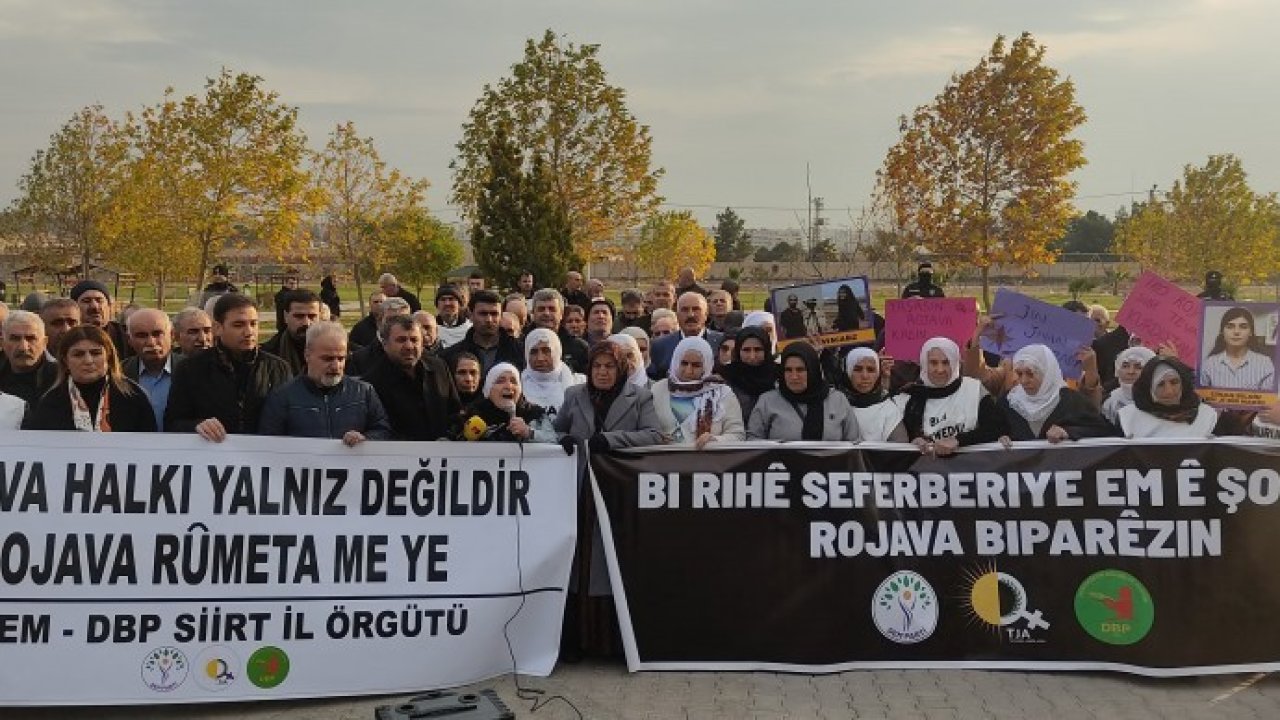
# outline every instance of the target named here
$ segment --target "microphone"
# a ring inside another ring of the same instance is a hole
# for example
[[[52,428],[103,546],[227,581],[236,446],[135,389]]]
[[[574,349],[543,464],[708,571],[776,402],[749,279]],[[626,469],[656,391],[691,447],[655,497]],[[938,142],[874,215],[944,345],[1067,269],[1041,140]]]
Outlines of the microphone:
[[[468,441],[473,441],[478,440],[485,435],[488,430],[488,425],[481,417],[473,415],[465,421],[462,432],[463,438]]]

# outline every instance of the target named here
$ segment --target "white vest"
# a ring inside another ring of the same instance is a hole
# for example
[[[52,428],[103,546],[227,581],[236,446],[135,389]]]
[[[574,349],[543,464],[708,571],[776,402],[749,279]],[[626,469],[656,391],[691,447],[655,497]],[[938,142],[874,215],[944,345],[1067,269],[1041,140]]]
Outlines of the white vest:
[[[1164,420],[1141,410],[1135,405],[1127,405],[1119,411],[1120,427],[1127,438],[1183,438],[1194,439],[1211,437],[1218,418],[1216,410],[1206,404],[1202,403],[1193,422],[1189,424]]]
[[[902,408],[889,398],[873,405],[863,408],[856,407],[852,408],[862,440],[881,442],[888,441],[889,437],[902,422],[903,414]]]
[[[957,436],[961,433],[975,430],[979,419],[979,404],[986,391],[978,380],[964,376],[958,389],[948,397],[928,399],[925,404],[921,433],[926,440],[938,440]],[[911,395],[896,396],[895,400],[903,410]]]

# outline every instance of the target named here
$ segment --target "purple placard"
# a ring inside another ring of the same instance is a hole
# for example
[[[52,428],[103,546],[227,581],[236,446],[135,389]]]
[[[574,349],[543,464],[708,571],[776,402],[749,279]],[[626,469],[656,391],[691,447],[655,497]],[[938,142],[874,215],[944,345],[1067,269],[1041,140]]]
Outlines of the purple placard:
[[[925,340],[935,337],[948,337],[962,347],[972,338],[977,320],[977,302],[975,298],[911,298],[887,300],[885,318],[885,352],[893,357],[916,363]]]
[[[980,336],[982,350],[1008,358],[1027,345],[1042,344],[1050,348],[1058,360],[1064,377],[1077,380],[1083,375],[1083,367],[1077,355],[1082,348],[1089,346],[1094,338],[1095,323],[1087,316],[1002,288],[997,291],[990,313],[991,323]]]
[[[1201,320],[1201,299],[1150,271],[1144,271],[1127,296],[1115,320],[1150,349],[1158,349],[1164,342],[1173,342],[1180,360],[1193,368],[1198,366],[1197,352],[1199,348]]]

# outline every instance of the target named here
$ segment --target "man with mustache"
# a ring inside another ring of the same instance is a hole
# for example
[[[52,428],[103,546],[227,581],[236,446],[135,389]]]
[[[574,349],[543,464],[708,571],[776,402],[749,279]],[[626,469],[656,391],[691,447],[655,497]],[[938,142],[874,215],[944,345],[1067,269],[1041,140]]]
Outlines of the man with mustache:
[[[56,382],[57,372],[56,364],[46,353],[47,341],[43,322],[38,315],[27,311],[18,310],[10,313],[0,328],[0,347],[3,351],[3,356],[0,360],[0,391],[32,403]]]
[[[111,319],[111,299],[107,286],[98,280],[86,279],[73,286],[68,296],[79,304],[82,324],[98,326],[105,331],[111,339],[118,355],[122,360],[132,355],[132,350],[127,340],[127,332],[121,323]]]

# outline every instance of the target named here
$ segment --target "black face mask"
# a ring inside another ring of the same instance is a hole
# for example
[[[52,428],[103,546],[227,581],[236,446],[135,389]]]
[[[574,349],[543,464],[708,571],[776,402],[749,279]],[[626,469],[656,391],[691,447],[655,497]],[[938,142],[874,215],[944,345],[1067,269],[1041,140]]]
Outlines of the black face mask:
[[[1219,291],[1221,284],[1221,279],[1217,278],[1206,279],[1206,290],[1211,292],[1215,292]]]
[[[918,279],[919,283],[923,286],[927,286],[932,284],[933,272],[920,272],[918,275]]]

